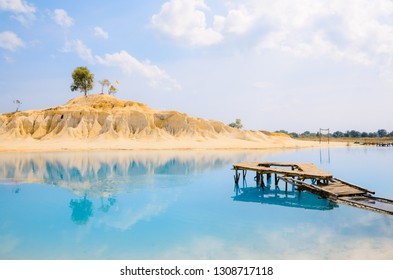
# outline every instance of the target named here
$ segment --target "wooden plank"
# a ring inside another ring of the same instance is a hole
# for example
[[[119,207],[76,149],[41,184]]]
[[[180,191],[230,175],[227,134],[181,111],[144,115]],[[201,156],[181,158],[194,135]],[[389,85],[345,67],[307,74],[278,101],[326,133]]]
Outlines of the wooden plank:
[[[322,189],[327,190],[330,192],[334,193],[338,196],[349,195],[358,195],[365,194],[365,192],[360,190],[349,187],[327,187]]]
[[[368,193],[375,194],[375,192],[359,186],[345,181],[337,178],[332,178],[335,180],[347,185],[349,185],[360,190],[362,190]]]
[[[297,185],[295,186],[311,191],[309,192],[314,192],[316,191],[326,196],[330,196],[337,197],[337,194],[334,193],[324,189],[316,185],[309,184],[303,181],[298,180],[293,178],[283,177],[282,178],[283,180],[292,184]]]
[[[235,164],[232,168],[242,170],[244,169],[256,171],[263,173],[273,173],[282,174],[288,176],[293,176],[305,178],[330,179],[333,175],[317,168],[317,167],[313,168],[309,168],[305,171],[301,170],[289,170],[277,168],[269,167],[270,163],[268,165],[257,163],[245,162],[241,162],[243,163]],[[289,166],[286,163],[285,166]],[[294,166],[295,164],[290,165]],[[281,165],[284,166],[284,164]]]
[[[263,173],[273,173],[282,174],[288,176],[294,176],[306,178],[329,179],[333,177],[332,174],[326,172],[320,169],[314,165],[310,163],[296,163],[284,162],[280,163],[274,162],[264,162],[260,163],[256,162],[242,162],[237,164],[233,165],[233,168],[241,170],[246,169],[255,171],[259,171]],[[285,167],[289,167],[296,170],[289,170],[277,168],[271,166]]]
[[[328,185],[320,185],[320,187],[325,188],[329,188],[327,187],[332,188],[334,187],[335,188],[339,188],[348,187],[348,185],[340,184],[331,184],[330,181]],[[357,188],[352,188],[355,189]]]
[[[320,193],[324,193],[327,195],[331,195],[336,197],[343,196],[358,195],[365,194],[365,192],[361,190],[354,188],[350,186],[339,183],[335,183],[327,185],[315,185],[306,183],[302,181],[298,180],[292,178],[282,177],[283,180],[292,183],[294,183],[299,187],[306,189],[313,190],[313,189],[322,192]]]
[[[321,188],[328,190],[341,196],[344,195],[356,195],[363,194],[367,193],[363,190],[361,190],[352,186],[338,181],[333,181],[335,182],[330,182],[329,184],[324,186],[322,184]]]

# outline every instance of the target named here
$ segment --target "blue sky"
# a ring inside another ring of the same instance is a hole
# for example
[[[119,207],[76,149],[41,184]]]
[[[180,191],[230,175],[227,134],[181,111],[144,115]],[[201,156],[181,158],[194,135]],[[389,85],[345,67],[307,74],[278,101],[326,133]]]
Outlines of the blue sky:
[[[119,81],[118,98],[141,102],[158,109],[175,110],[195,116],[222,121],[228,123],[240,118],[247,129],[303,131],[317,131],[320,127],[344,131],[352,128],[361,131],[375,131],[381,127],[393,131],[393,1],[389,0],[325,0],[279,0],[273,1],[255,0],[233,1],[229,0],[107,1],[62,1],[0,0],[0,113],[16,110],[13,100],[22,100],[21,110],[38,109],[60,105],[80,94],[70,91],[71,73],[76,66],[87,66],[95,75],[95,86],[92,93],[100,92],[99,80],[106,78],[114,82]]]

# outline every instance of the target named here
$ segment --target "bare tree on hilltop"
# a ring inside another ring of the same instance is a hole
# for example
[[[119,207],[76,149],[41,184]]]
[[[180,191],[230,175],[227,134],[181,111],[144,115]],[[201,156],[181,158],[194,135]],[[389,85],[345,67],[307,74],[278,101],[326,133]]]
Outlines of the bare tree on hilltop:
[[[109,80],[107,79],[102,79],[104,80],[100,80],[99,83],[100,83],[102,87],[101,94],[103,94],[104,88],[107,87],[108,87],[108,90],[111,84]]]
[[[104,92],[104,88],[107,87],[108,89],[107,93],[110,95],[113,95],[118,92],[118,88],[113,85],[108,79],[104,79],[99,81],[102,87],[101,94],[105,93]],[[115,85],[116,83],[116,86],[120,83],[116,80]]]
[[[12,101],[14,102],[12,103],[16,104],[17,108],[16,106],[16,111],[14,112],[18,112],[20,107],[22,103],[20,100],[17,99]]]

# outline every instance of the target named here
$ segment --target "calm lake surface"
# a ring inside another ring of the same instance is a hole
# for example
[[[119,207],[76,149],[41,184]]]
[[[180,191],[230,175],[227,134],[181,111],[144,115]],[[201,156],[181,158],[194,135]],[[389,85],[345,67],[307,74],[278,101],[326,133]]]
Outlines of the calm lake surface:
[[[0,153],[0,259],[282,259],[393,259],[393,217],[343,205],[338,205],[305,192],[299,193],[290,189],[286,195],[283,190],[267,189],[263,192],[255,187],[254,174],[249,172],[245,186],[240,180],[241,191],[234,187],[232,164],[242,161],[288,161],[311,162],[339,178],[375,191],[377,196],[393,199],[393,182],[391,178],[393,162],[393,147],[343,147],[331,149],[311,149],[276,151],[133,151],[26,153]]]

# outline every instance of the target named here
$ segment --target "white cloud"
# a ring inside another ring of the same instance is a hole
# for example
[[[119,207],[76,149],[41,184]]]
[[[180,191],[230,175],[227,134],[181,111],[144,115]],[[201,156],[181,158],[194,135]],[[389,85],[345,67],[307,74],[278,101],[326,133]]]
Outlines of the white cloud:
[[[246,32],[253,27],[264,27],[264,33],[260,34],[260,42],[256,49],[261,53],[265,48],[290,53],[296,56],[305,57],[327,56],[340,60],[345,60],[364,65],[390,65],[393,57],[393,3],[388,0],[369,1],[365,0],[349,1],[323,1],[301,0],[297,1],[279,0],[272,2],[251,0],[245,2],[244,6],[237,7],[235,15],[244,15],[233,21],[232,31]],[[230,12],[225,19],[225,28],[229,31],[227,24],[230,17]],[[242,19],[247,17],[249,25],[245,28]],[[253,11],[252,14],[240,13],[242,11]]]
[[[96,61],[92,53],[92,50],[85,45],[84,44],[81,40],[76,40],[74,41],[67,41],[64,48],[63,49],[64,52],[71,52],[73,51],[77,53],[80,58],[86,61],[91,64],[95,64],[97,62]]]
[[[31,14],[35,13],[36,9],[33,5],[29,4],[24,1],[20,0],[0,0],[0,10],[9,11],[16,13]]]
[[[108,39],[109,37],[109,36],[108,32],[104,31],[102,28],[97,26],[97,27],[94,28],[94,32],[95,36],[103,39]]]
[[[154,28],[165,34],[182,41],[192,46],[207,46],[219,43],[223,38],[222,34],[221,34],[212,28],[207,26],[205,11],[209,9],[203,0],[192,0],[188,1],[176,0],[172,0],[163,4],[159,13],[152,16],[151,22]]]
[[[30,25],[31,21],[35,19],[34,14],[27,14],[29,15],[21,14],[17,14],[19,15],[14,15],[10,17],[16,20],[24,26],[26,27]]]
[[[102,222],[109,226],[123,230],[128,230],[138,223],[142,221],[151,219],[153,217],[157,216],[164,210],[168,207],[170,201],[173,200],[173,197],[169,198],[165,201],[157,199],[157,195],[146,198],[144,197],[138,200],[138,193],[133,196],[134,202],[126,207],[119,208],[115,216],[109,216],[103,217]],[[148,199],[148,201],[144,200]]]
[[[264,0],[226,1],[227,10],[226,15],[220,15],[214,14],[203,0],[184,1],[172,0],[162,5],[160,12],[152,17],[152,23],[153,27],[165,34],[185,42],[192,46],[208,46],[222,42],[224,36],[235,36],[247,34],[252,39],[260,42],[254,45],[258,53],[268,49],[285,52],[297,57],[328,57],[338,60],[343,60],[362,65],[376,65],[386,69],[393,65],[393,2],[389,0],[377,0],[373,1],[363,0],[339,1],[323,0],[319,1],[309,0],[277,0],[273,2]],[[213,13],[213,27],[208,27],[206,16],[207,12]]]
[[[125,73],[129,75],[139,74],[140,75],[148,80],[150,86],[154,88],[161,89],[169,91],[174,90],[178,90],[181,88],[177,81],[169,76],[165,71],[148,61],[141,62],[124,50],[111,54],[106,54],[103,56],[93,55],[92,50],[85,45],[81,40],[76,40],[74,41],[68,41],[63,49],[64,52],[76,52],[80,58],[91,64],[101,64],[107,66],[118,67]]]
[[[219,25],[219,30],[224,30],[228,32],[239,34],[245,33],[251,29],[254,24],[255,16],[251,14],[248,10],[245,5],[240,5],[238,8],[229,10],[226,17],[220,16],[215,16],[215,26]]]
[[[218,32],[222,32],[224,30],[225,26],[226,18],[223,16],[218,15],[214,15],[213,19],[213,28]]]
[[[0,33],[0,47],[11,51],[15,51],[19,48],[24,47],[24,43],[14,32],[6,31],[5,31]]]
[[[61,26],[66,28],[71,27],[74,23],[74,22],[73,18],[70,17],[64,9],[57,9],[54,11],[53,18],[57,24]]]
[[[35,6],[20,0],[0,0],[0,11],[6,11],[14,13],[11,17],[16,20],[20,22],[23,26],[28,26],[31,21],[34,20],[35,16],[36,9]]]
[[[288,53],[296,57],[328,57],[338,60],[349,61],[355,64],[376,66],[386,69],[393,65],[393,2],[389,0],[377,0],[373,1],[365,0],[336,1],[326,0],[317,1],[311,0],[278,0],[274,1],[258,0],[235,1],[229,0],[225,2],[227,12],[223,15],[213,15],[213,31],[223,36],[231,36],[246,35],[259,43],[253,45],[259,54],[267,49]],[[188,3],[189,12],[185,14],[189,24],[179,15],[182,11],[177,1],[172,1],[165,4],[157,17],[162,19],[157,22],[157,29],[173,36],[183,37],[189,40],[188,36],[193,37],[187,26],[191,26],[193,14],[199,12],[204,15],[203,11],[208,9],[203,1],[197,1],[192,5]],[[203,24],[206,20],[203,16]],[[159,24],[163,24],[160,28]]]
[[[138,60],[127,52],[123,50],[116,53],[110,54],[106,54],[104,57],[96,56],[97,62],[104,65],[111,66],[119,67],[124,73],[131,75],[135,73],[139,74],[148,79],[149,83],[153,88],[157,88],[167,90],[176,90],[180,89],[180,85],[163,70],[148,61],[142,62]]]

